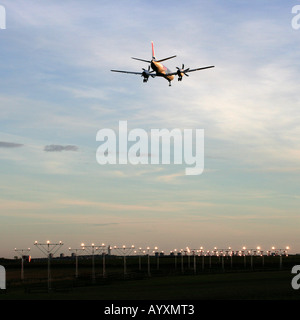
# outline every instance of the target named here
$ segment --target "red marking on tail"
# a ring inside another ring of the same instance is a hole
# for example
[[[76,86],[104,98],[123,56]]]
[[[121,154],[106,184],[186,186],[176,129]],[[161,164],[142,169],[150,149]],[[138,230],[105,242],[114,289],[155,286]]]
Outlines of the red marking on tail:
[[[152,58],[155,58],[155,54],[153,41],[151,42],[152,48]]]

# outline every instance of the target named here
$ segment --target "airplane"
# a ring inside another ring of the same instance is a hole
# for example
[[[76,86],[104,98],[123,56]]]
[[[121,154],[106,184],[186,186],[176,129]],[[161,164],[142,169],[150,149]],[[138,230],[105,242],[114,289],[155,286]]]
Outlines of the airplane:
[[[184,69],[184,63],[181,68],[177,67],[177,71],[173,72],[163,65],[161,62],[171,59],[176,57],[176,55],[171,56],[166,58],[157,60],[155,56],[154,46],[153,41],[151,42],[152,48],[152,60],[148,60],[137,58],[132,57],[132,59],[149,63],[148,69],[142,68],[143,72],[137,72],[117,70],[110,70],[113,72],[117,72],[130,74],[141,75],[143,78],[143,82],[146,83],[151,76],[153,78],[158,77],[162,77],[169,81],[169,86],[171,86],[171,81],[175,78],[176,74],[178,77],[178,81],[182,81],[184,75],[188,77],[188,73],[200,70],[209,69],[207,68],[212,68],[215,66],[209,66],[192,69],[188,68]]]

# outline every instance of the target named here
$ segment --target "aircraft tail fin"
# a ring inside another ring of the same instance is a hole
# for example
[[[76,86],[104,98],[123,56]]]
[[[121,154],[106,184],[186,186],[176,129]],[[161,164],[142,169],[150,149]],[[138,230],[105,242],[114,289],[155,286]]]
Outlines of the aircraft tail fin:
[[[152,59],[155,59],[155,54],[153,41],[151,41],[152,49]]]

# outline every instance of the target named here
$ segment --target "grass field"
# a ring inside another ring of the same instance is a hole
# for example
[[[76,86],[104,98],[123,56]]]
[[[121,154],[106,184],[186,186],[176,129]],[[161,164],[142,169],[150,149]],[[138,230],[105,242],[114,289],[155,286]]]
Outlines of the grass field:
[[[47,263],[43,262],[38,265],[26,265],[25,274],[28,280],[23,282],[17,280],[20,276],[20,271],[15,264],[7,269],[8,285],[5,293],[0,294],[0,300],[132,300],[300,300],[300,290],[294,290],[291,285],[291,281],[294,276],[291,272],[291,266],[296,264],[296,260],[285,261],[285,267],[280,270],[277,266],[277,259],[273,267],[249,269],[229,269],[228,263],[226,264],[227,270],[216,268],[219,264],[214,263],[211,270],[199,270],[196,274],[185,265],[185,271],[182,275],[179,270],[171,272],[163,272],[164,268],[171,267],[170,260],[161,261],[160,271],[155,271],[155,263],[152,267],[153,271],[150,278],[146,272],[137,272],[135,261],[128,265],[128,275],[125,279],[122,270],[122,260],[112,261],[108,266],[112,272],[108,273],[104,279],[99,269],[101,263],[96,264],[97,271],[95,282],[91,278],[91,268],[87,262],[80,265],[81,275],[75,282],[74,275],[74,263],[53,263],[51,287],[51,292],[47,291]],[[257,259],[256,267],[261,263]]]

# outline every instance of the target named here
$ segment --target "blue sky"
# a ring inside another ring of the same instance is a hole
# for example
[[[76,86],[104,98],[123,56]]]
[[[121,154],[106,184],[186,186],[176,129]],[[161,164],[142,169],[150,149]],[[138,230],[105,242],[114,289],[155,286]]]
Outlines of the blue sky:
[[[272,246],[281,247],[290,246],[293,252],[300,252],[299,225],[300,118],[299,77],[299,31],[291,28],[292,8],[297,1],[150,1],[2,1],[5,8],[7,29],[0,31],[0,178],[0,256],[12,257],[14,247],[31,247],[33,256],[38,255],[33,246],[34,241],[63,241],[65,254],[69,246],[76,248],[83,242],[116,245],[156,246],[165,251],[188,247],[195,248],[232,247],[238,251],[244,245],[252,248],[259,245],[267,251]],[[141,128],[147,131],[153,128],[205,129],[205,170],[201,176],[185,176],[184,165],[123,165],[100,166],[96,161],[97,131],[104,128],[117,128],[120,120],[127,120],[129,129]],[[148,65],[130,58],[150,59],[152,39],[158,59],[176,54],[177,58],[164,62],[172,70],[184,63],[186,67],[217,66],[213,69],[192,73],[181,82],[174,81],[171,88],[164,79],[150,79],[146,85],[139,76],[111,73],[111,69],[139,71]],[[73,146],[67,150],[49,152],[50,145]]]

